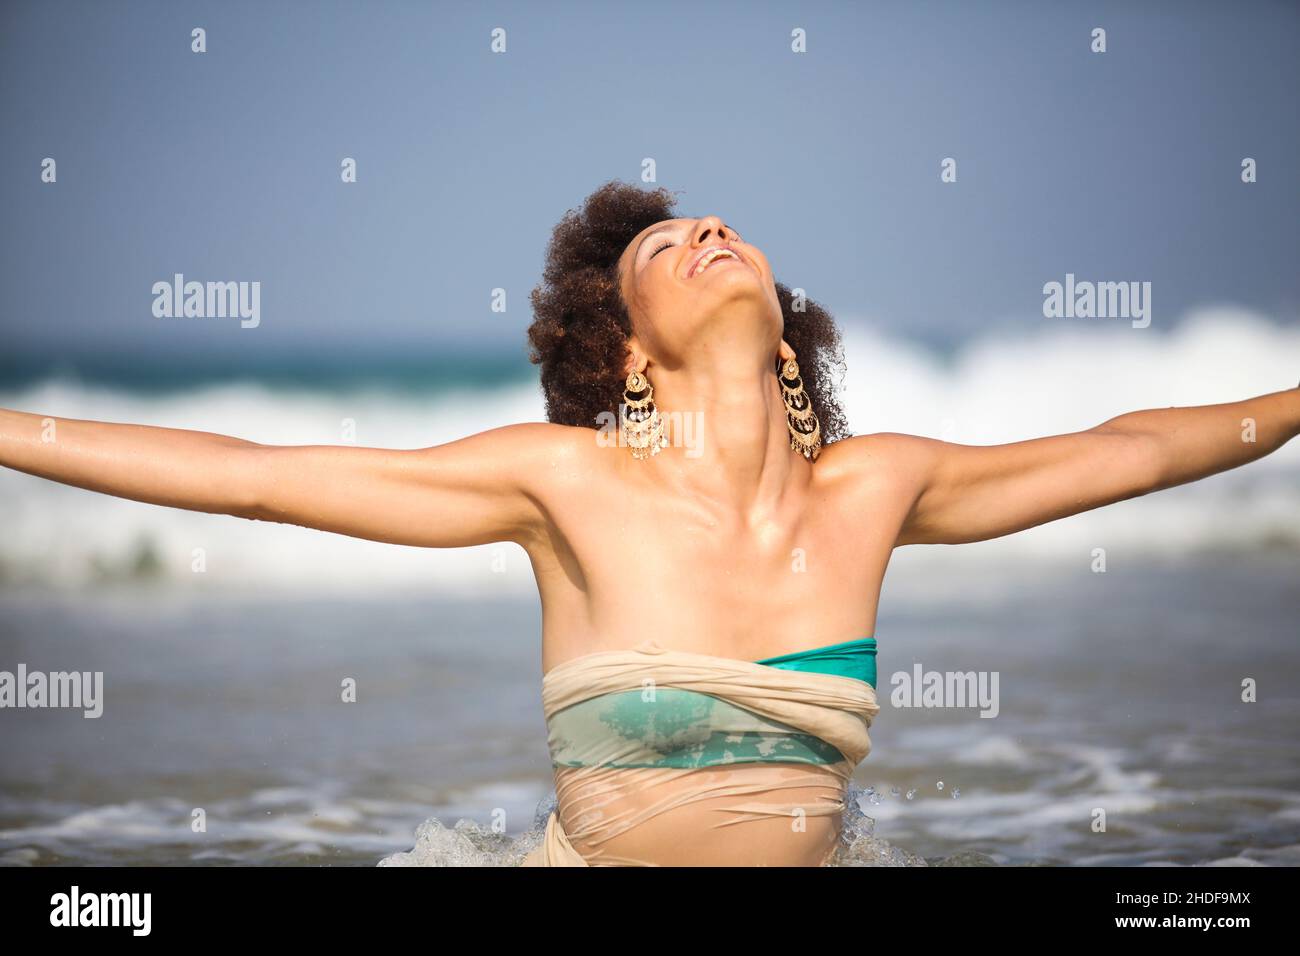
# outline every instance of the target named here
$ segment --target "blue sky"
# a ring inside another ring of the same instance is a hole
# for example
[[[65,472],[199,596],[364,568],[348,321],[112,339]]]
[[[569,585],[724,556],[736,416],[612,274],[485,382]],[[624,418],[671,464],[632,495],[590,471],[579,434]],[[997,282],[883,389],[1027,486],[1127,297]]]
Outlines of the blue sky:
[[[644,156],[656,159],[659,185],[682,191],[681,214],[718,213],[766,252],[782,282],[804,288],[842,319],[932,341],[957,342],[986,330],[1041,326],[1042,285],[1072,272],[1083,279],[1151,281],[1157,332],[1197,304],[1240,303],[1292,324],[1300,311],[1300,200],[1295,164],[1300,152],[1300,6],[1283,3],[355,3],[6,3],[0,10],[0,72],[3,337],[10,356],[178,362],[219,355],[235,361],[314,354],[354,357],[493,351],[522,356],[529,300],[553,223],[605,179],[638,180]],[[261,281],[262,323],[252,330],[228,320],[167,321],[153,317],[151,285],[178,272],[197,280]],[[340,183],[341,158],[357,158],[358,183]],[[1257,159],[1259,182],[1240,183],[1240,160]],[[1090,53],[1090,30],[1106,28],[1108,52]],[[957,159],[958,182],[940,183],[940,161]],[[40,183],[40,162],[56,158],[58,183]],[[190,30],[206,29],[208,53],[191,53]],[[492,28],[506,28],[507,53],[489,51]],[[790,31],[806,29],[808,53],[791,53]],[[507,289],[507,313],[491,312],[490,291]]]

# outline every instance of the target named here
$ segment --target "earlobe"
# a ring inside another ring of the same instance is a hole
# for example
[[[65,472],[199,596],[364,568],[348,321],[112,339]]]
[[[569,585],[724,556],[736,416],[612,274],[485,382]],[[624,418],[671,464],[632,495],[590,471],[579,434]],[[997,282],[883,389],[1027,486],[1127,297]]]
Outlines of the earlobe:
[[[623,371],[624,375],[629,375],[634,370],[644,372],[648,363],[648,359],[641,350],[635,335],[628,339],[627,350]]]
[[[795,353],[791,346],[782,338],[778,351],[779,360],[783,362],[795,358]]]

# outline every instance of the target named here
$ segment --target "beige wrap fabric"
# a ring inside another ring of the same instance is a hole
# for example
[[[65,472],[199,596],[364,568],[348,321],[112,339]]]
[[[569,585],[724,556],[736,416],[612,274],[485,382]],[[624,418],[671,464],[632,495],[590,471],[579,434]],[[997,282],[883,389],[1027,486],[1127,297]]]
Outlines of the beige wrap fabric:
[[[722,767],[672,767],[554,766],[557,806],[547,820],[543,842],[522,862],[524,866],[661,865],[679,858],[700,865],[763,861],[762,848],[788,841],[792,858],[810,853],[818,860],[828,860],[844,807],[844,791],[855,768],[872,749],[868,729],[880,709],[874,688],[864,681],[835,675],[784,669],[758,663],[666,649],[649,640],[631,650],[592,653],[558,665],[544,675],[542,697],[553,756],[559,747],[552,719],[564,709],[603,695],[654,688],[676,688],[720,699],[733,707],[718,710],[752,715],[832,744],[843,758],[822,765],[775,762],[736,763]],[[813,838],[796,839],[801,821],[825,816]],[[711,831],[756,820],[767,824],[738,835],[733,829],[718,837]],[[781,846],[770,849],[779,859]]]

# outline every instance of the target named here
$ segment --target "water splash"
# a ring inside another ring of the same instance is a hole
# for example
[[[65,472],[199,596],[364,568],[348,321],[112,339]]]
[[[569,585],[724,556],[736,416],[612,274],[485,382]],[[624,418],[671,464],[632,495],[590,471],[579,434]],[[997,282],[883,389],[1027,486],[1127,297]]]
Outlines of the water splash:
[[[519,866],[527,855],[540,845],[544,837],[546,822],[558,803],[553,790],[537,804],[529,830],[515,835],[492,831],[471,820],[461,819],[449,829],[438,818],[430,818],[416,828],[416,845],[409,851],[396,853],[381,860],[377,866],[438,866],[505,867]]]
[[[845,801],[846,807],[843,817],[840,844],[835,854],[826,865],[835,867],[854,866],[928,866],[924,859],[892,845],[875,835],[875,820],[865,812],[865,805],[879,805],[882,799],[874,787],[861,788],[850,782],[846,791]]]
[[[518,867],[528,853],[540,843],[544,830],[535,826],[519,836],[495,832],[471,820],[461,819],[450,829],[436,818],[430,818],[416,828],[416,845],[410,851],[397,853],[383,859],[376,865],[401,867],[424,866],[455,867]]]

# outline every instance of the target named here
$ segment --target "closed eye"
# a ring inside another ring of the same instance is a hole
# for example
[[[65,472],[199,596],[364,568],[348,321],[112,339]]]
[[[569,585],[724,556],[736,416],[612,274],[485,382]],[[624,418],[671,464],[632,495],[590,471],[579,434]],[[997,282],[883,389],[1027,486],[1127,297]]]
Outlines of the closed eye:
[[[650,254],[649,258],[651,259],[660,252],[674,244],[670,242],[665,242],[659,246]]]

